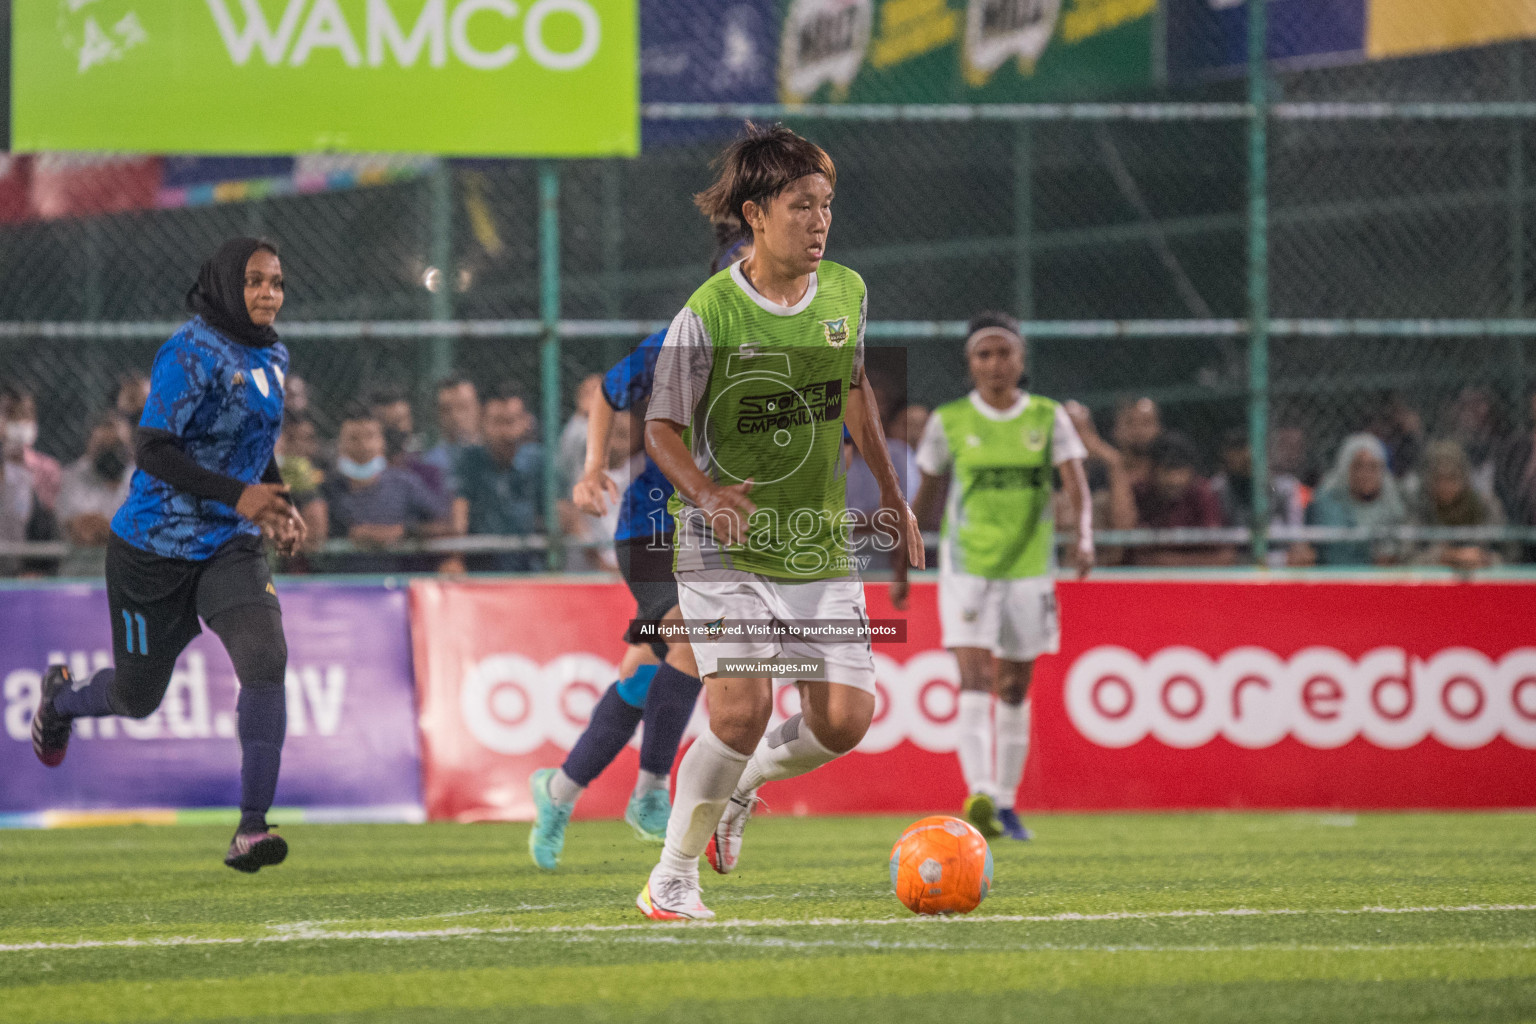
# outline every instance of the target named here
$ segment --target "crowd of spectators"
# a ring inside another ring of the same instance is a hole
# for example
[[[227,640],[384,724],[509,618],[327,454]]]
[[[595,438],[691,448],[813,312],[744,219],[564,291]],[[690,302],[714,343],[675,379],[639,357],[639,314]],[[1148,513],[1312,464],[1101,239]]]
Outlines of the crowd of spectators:
[[[347,408],[319,416],[303,378],[289,375],[285,419],[275,452],[285,481],[310,527],[308,548],[283,566],[289,571],[536,571],[545,567],[546,456],[532,402],[514,386],[482,394],[473,380],[455,376],[437,385],[431,444],[417,429],[411,397],[399,388],[378,388]],[[1425,417],[1401,396],[1386,396],[1360,422],[1360,430],[1314,448],[1305,428],[1288,422],[1269,432],[1269,514],[1271,525],[1361,528],[1386,533],[1403,526],[1536,526],[1536,389],[1529,395],[1528,425],[1510,430],[1491,391],[1473,385],[1462,389],[1426,430]],[[144,376],[122,377],[112,403],[92,420],[83,451],[66,466],[39,450],[37,397],[21,388],[0,391],[4,446],[0,467],[0,542],[67,541],[64,559],[2,555],[0,574],[100,575],[111,516],[126,494],[133,469],[132,432],[148,393]],[[1182,432],[1166,427],[1158,404],[1146,397],[1123,401],[1103,417],[1104,432],[1089,409],[1070,400],[1065,409],[1085,444],[1097,530],[1233,528],[1253,525],[1253,457],[1247,432],[1232,428],[1204,450]],[[1381,537],[1276,543],[1270,555],[1276,564],[1339,566],[1442,564],[1467,569],[1536,556],[1536,544],[1412,542]],[[1147,566],[1231,565],[1246,559],[1240,543],[1161,543],[1100,546],[1101,563]],[[562,500],[582,467],[592,403],[602,400],[599,376],[581,379],[551,469]],[[930,411],[891,399],[880,408],[890,454],[909,499],[921,481],[913,455]],[[560,501],[555,503],[571,569],[609,566],[608,526]],[[607,461],[617,480],[643,462],[641,431],[623,415],[615,423]],[[878,508],[878,488],[852,444],[846,447],[848,507],[867,516]],[[460,536],[524,538],[519,544],[468,544],[463,551],[428,550],[408,542]]]
[[[303,379],[291,374],[286,381],[285,418],[274,450],[282,476],[309,527],[308,547],[283,566],[290,571],[398,572],[477,569],[528,570],[544,566],[542,550],[466,554],[425,552],[405,542],[470,534],[531,536],[535,547],[544,528],[544,457],[527,399],[512,389],[499,389],[483,401],[474,382],[454,377],[438,385],[436,442],[428,448],[416,429],[410,397],[399,388],[378,388],[333,416],[334,436],[324,436]],[[0,465],[0,542],[67,541],[68,552],[62,559],[0,555],[0,574],[96,576],[103,572],[111,517],[126,496],[133,471],[133,431],[148,395],[148,379],[136,374],[122,379],[112,404],[93,419],[82,454],[67,467],[39,451],[36,397],[17,387],[0,391],[0,422],[4,427],[4,450]],[[337,551],[334,539],[350,542]]]
[[[1536,389],[1530,393],[1529,425],[1509,430],[1502,424],[1494,395],[1484,387],[1461,388],[1429,432],[1420,413],[1399,394],[1384,397],[1358,430],[1331,444],[1329,469],[1320,472],[1303,426],[1282,424],[1269,435],[1268,515],[1270,527],[1317,526],[1389,533],[1400,527],[1536,526]],[[1066,407],[1087,447],[1097,529],[1243,528],[1253,526],[1253,452],[1245,429],[1224,433],[1209,460],[1185,434],[1164,427],[1158,406],[1147,397],[1121,403],[1113,410],[1108,441],[1101,436],[1089,410],[1072,401]],[[1275,544],[1270,553],[1275,564],[1301,566],[1445,565],[1462,569],[1481,568],[1506,560],[1531,561],[1530,546],[1498,543],[1403,542],[1389,537],[1368,540],[1343,539]],[[1109,547],[1100,560],[1131,565],[1225,565],[1242,560],[1242,549],[1232,544]]]

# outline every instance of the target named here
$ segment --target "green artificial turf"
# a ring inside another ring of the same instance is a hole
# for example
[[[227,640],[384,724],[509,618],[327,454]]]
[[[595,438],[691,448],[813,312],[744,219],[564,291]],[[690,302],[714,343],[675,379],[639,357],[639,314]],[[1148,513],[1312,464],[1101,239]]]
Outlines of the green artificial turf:
[[[211,827],[135,827],[0,833],[0,1021],[568,1021],[895,1022],[995,1020],[1066,1021],[1536,1021],[1536,817],[1525,815],[1215,815],[1033,817],[1034,843],[997,842],[994,895],[965,919],[916,919],[889,894],[887,855],[905,820],[755,818],[738,873],[722,879],[705,871],[705,896],[722,921],[714,926],[651,924],[632,905],[656,854],[616,822],[573,825],[561,870],[544,874],[527,861],[527,825],[297,826],[284,830],[294,848],[288,864],[245,877],[221,866],[227,831]]]

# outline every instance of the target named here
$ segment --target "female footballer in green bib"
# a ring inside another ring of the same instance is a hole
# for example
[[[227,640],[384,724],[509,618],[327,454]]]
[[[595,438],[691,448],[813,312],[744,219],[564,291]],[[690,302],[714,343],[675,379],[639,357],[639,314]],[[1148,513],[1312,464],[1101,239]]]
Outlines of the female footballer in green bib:
[[[825,151],[781,126],[763,130],[750,125],[718,160],[719,178],[695,200],[711,220],[733,215],[753,230],[753,255],[706,281],[672,322],[657,363],[646,427],[647,451],[676,488],[670,507],[676,521],[674,569],[684,622],[709,629],[690,637],[708,696],[710,724],[681,761],[663,853],[636,902],[646,916],[664,920],[713,918],[701,897],[697,860],[703,852],[721,874],[735,868],[745,827],[761,784],[806,773],[854,748],[871,723],[875,705],[874,665],[867,632],[831,642],[819,635],[761,635],[754,628],[867,624],[864,595],[851,549],[842,454],[845,425],[881,487],[878,521],[906,556],[922,562],[922,541],[886,449],[873,391],[863,375],[863,341],[867,306],[864,283],[854,271],[823,260],[837,171]],[[803,709],[767,735],[775,683],[797,683]]]
[[[1029,708],[1026,698],[1035,658],[1059,648],[1059,626],[1054,584],[1053,477],[1058,471],[1074,511],[1078,538],[1074,552],[1078,578],[1085,578],[1094,563],[1091,505],[1084,467],[1086,450],[1060,404],[1022,389],[1025,380],[1025,343],[1016,320],[1005,314],[987,313],[970,321],[965,351],[975,391],[938,408],[930,418],[915,459],[923,477],[914,504],[922,515],[942,493],[944,476],[952,473],[940,541],[940,612],[944,646],[955,652],[960,670],[958,754],[969,794],[963,811],[986,836],[1030,837],[1013,808],[1021,779],[1029,743]],[[904,581],[893,588],[893,598],[904,599]]]

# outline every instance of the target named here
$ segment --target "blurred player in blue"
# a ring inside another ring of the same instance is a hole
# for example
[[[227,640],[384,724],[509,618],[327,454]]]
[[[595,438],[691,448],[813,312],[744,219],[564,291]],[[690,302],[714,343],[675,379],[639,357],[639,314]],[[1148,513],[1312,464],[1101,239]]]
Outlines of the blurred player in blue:
[[[621,680],[610,686],[594,708],[588,725],[559,769],[540,769],[529,780],[537,813],[529,844],[534,863],[547,870],[557,867],[571,814],[581,793],[618,756],[643,721],[638,779],[624,816],[642,841],[663,843],[670,811],[669,784],[673,761],[702,686],[688,641],[640,638],[631,627],[624,638],[630,646],[620,666]],[[619,503],[615,550],[620,571],[637,603],[636,622],[682,622],[672,564],[673,521],[666,508],[674,487],[648,456],[623,493],[603,469],[616,414],[633,411],[642,416],[650,394],[655,365],[667,332],[653,333],[607,373],[589,427],[583,477],[573,487],[573,501],[583,512],[602,517],[610,500]],[[749,255],[751,239],[734,224],[717,225],[717,252],[711,274]]]
[[[305,524],[290,502],[272,453],[282,420],[288,353],[272,326],[285,298],[282,268],[275,245],[251,237],[227,240],[204,264],[187,298],[193,317],[159,349],[153,366],[149,396],[135,436],[135,470],[128,498],[112,520],[106,569],[115,665],[78,681],[62,664],[47,669],[32,729],[34,751],[51,768],[65,760],[73,718],[118,715],[144,719],[159,707],[178,657],[206,622],[224,644],[239,679],[238,734],[241,750],[241,818],[224,863],[248,873],[284,861],[288,844],[269,829],[265,816],[273,801],[286,729],[285,679],[287,652],[280,606],[263,550],[263,534],[284,551],[295,551],[306,535]]]

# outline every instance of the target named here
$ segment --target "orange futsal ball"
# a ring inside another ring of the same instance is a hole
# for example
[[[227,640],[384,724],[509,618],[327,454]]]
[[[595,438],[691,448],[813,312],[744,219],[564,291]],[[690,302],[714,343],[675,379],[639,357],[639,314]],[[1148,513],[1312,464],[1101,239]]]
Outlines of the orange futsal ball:
[[[921,914],[969,913],[986,897],[992,885],[993,859],[989,846],[980,832],[968,823],[955,817],[939,815],[919,820],[907,828],[893,846],[890,857],[891,880],[896,895],[908,909]]]

